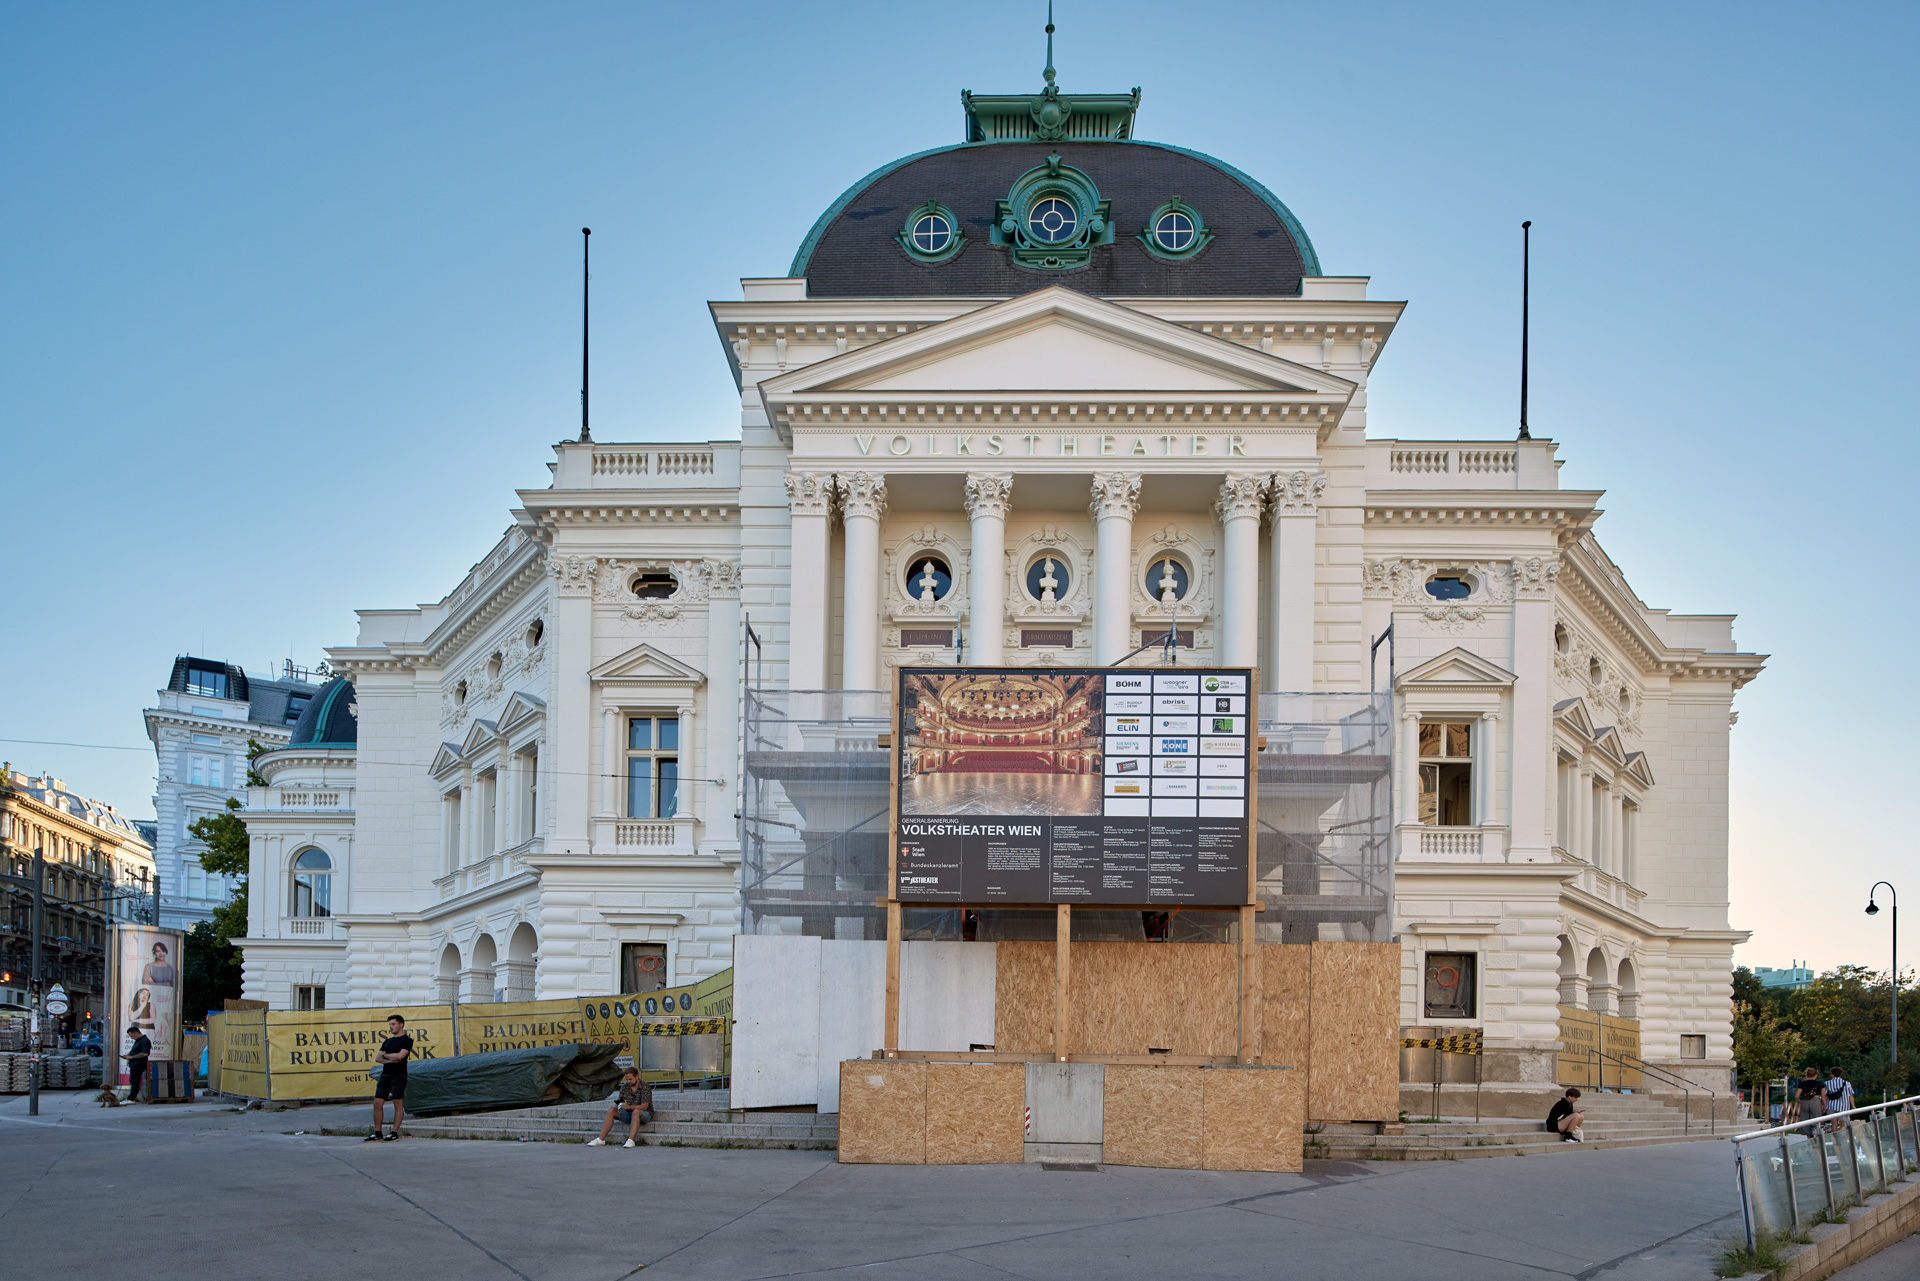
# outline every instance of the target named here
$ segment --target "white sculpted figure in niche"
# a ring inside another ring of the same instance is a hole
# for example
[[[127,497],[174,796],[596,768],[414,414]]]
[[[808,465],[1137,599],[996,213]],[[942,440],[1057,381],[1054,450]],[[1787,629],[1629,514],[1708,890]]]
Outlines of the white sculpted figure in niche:
[[[922,566],[923,574],[917,581],[920,589],[919,602],[924,605],[932,605],[936,603],[935,592],[939,583],[934,571],[932,561],[928,560]]]
[[[1060,584],[1054,574],[1052,558],[1047,558],[1043,561],[1042,576],[1039,580],[1039,585],[1042,590],[1041,599],[1042,603],[1054,603],[1057,599],[1056,590]]]
[[[1173,562],[1169,559],[1161,561],[1162,574],[1159,580],[1160,592],[1160,603],[1171,611],[1177,606],[1178,600],[1176,593],[1178,584],[1173,571]]]

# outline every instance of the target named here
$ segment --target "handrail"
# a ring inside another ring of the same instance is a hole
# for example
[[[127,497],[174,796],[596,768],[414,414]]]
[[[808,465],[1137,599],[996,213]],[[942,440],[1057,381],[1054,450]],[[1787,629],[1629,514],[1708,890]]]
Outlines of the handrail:
[[[1717,1091],[1698,1082],[1690,1081],[1666,1070],[1652,1065],[1637,1055],[1627,1054],[1623,1058],[1633,1060],[1642,1072],[1649,1072],[1679,1087],[1690,1103],[1690,1091],[1694,1089],[1706,1092],[1710,1099],[1710,1133],[1717,1133]],[[1687,1124],[1683,1126],[1683,1133],[1690,1133],[1690,1107],[1688,1107]]]
[[[1880,1103],[1858,1107],[1842,1112],[1828,1112],[1819,1117],[1763,1130],[1751,1131],[1742,1134],[1730,1136],[1730,1142],[1738,1144],[1765,1137],[1769,1137],[1825,1125],[1837,1119],[1863,1114],[1885,1112],[1904,1104],[1920,1105],[1920,1094]]]

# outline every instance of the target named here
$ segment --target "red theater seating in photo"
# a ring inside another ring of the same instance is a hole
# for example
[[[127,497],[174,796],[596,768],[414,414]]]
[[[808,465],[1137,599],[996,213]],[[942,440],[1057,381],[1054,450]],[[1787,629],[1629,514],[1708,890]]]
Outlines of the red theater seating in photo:
[[[960,753],[945,767],[945,771],[1031,773],[1056,773],[1056,767],[1045,754],[1031,752],[1006,751],[966,751]]]

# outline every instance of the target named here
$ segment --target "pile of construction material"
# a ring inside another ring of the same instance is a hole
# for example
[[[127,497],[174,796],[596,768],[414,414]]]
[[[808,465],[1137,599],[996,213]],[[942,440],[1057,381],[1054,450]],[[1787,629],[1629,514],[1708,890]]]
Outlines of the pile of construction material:
[[[25,1051],[28,1047],[28,1019],[24,1016],[14,1016],[0,1020],[0,1052]]]
[[[60,1053],[42,1056],[39,1085],[43,1089],[80,1089],[90,1085],[95,1062],[85,1054]],[[28,1092],[32,1083],[33,1068],[32,1055],[22,1052],[0,1053],[0,1092],[20,1094]]]

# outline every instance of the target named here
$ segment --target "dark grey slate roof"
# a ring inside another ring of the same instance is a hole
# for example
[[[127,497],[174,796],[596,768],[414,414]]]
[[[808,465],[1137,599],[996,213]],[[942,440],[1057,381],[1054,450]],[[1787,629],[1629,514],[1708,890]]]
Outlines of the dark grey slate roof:
[[[940,149],[887,165],[849,189],[821,219],[798,253],[789,275],[806,277],[810,297],[1013,296],[1058,284],[1105,296],[1265,296],[1298,294],[1302,275],[1320,275],[1318,259],[1293,214],[1259,183],[1211,157],[1161,144],[1134,141],[972,144]],[[1116,243],[1096,250],[1091,266],[1075,271],[1028,270],[1011,265],[1006,252],[987,243],[997,200],[1006,197],[1015,179],[1055,154],[1093,179],[1102,198],[1111,201]],[[1152,211],[1175,196],[1196,207],[1216,239],[1190,261],[1167,262],[1150,255],[1136,239]],[[938,200],[956,213],[969,242],[957,256],[936,266],[911,260],[894,240],[909,213],[927,200]]]
[[[294,726],[289,746],[357,746],[357,719],[352,710],[355,701],[353,685],[344,678],[334,678],[321,688]]]

